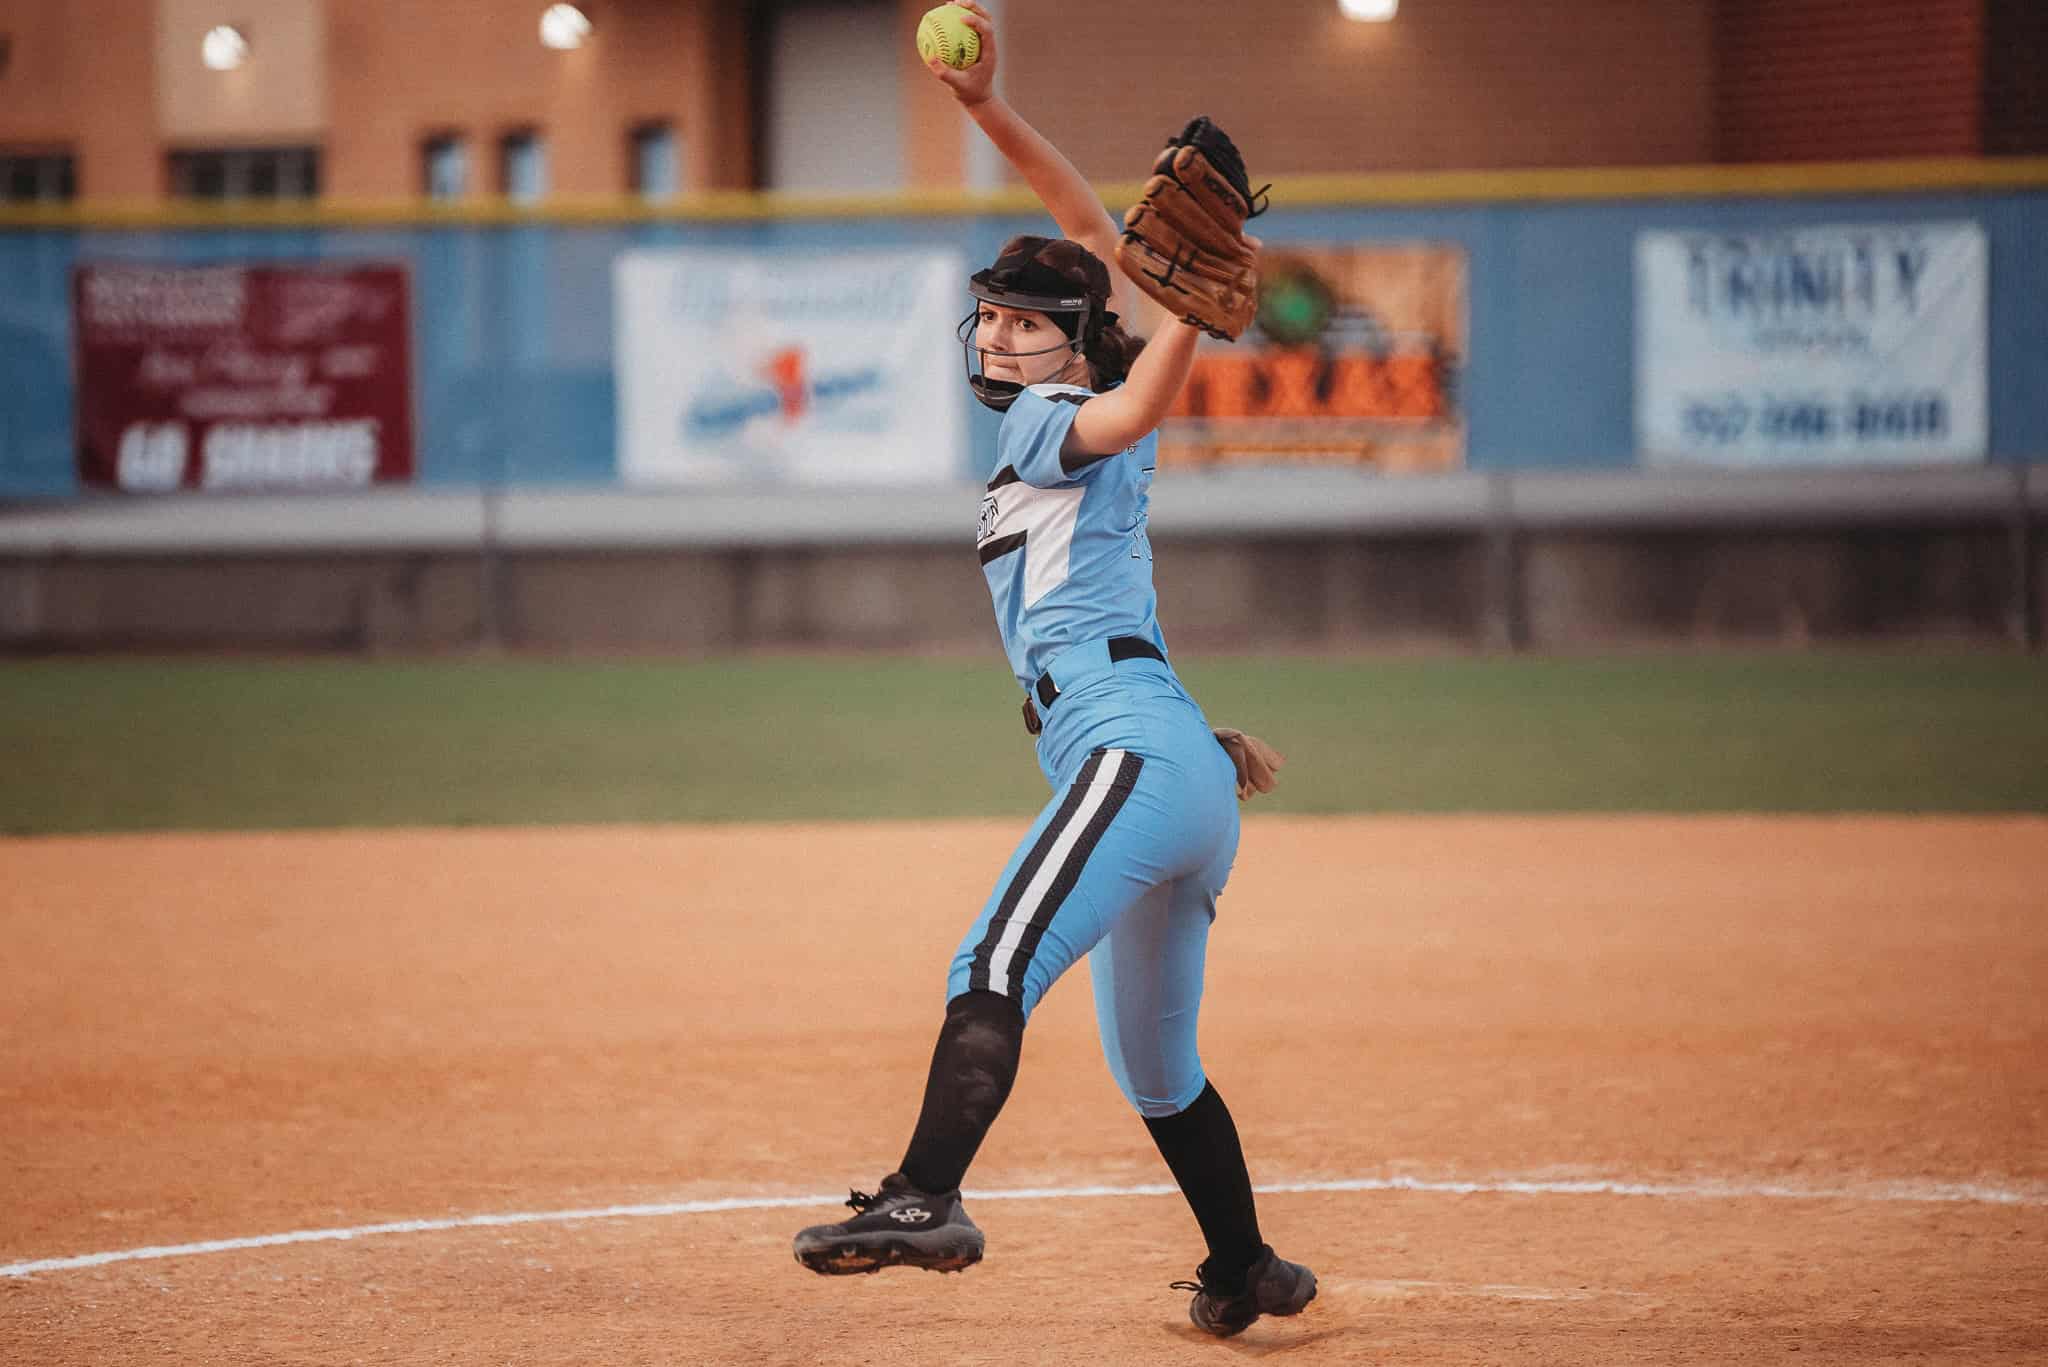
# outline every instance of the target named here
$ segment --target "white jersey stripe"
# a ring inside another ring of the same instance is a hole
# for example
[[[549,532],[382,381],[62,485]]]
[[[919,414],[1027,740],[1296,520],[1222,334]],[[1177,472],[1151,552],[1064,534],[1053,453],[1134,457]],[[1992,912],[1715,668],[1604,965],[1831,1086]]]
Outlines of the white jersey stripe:
[[[1059,882],[1061,871],[1074,853],[1076,844],[1119,781],[1128,781],[1124,775],[1129,752],[1117,749],[1103,751],[1102,761],[1079,806],[1072,812],[1026,890],[1010,912],[992,952],[989,969],[989,990],[1006,995],[1010,989],[1010,973],[1018,946],[1052,886]]]
[[[1069,580],[1071,547],[1085,490],[1033,490],[1026,484],[1015,487],[1031,493],[1019,500],[1033,523],[1026,547],[1023,607],[1027,609]]]

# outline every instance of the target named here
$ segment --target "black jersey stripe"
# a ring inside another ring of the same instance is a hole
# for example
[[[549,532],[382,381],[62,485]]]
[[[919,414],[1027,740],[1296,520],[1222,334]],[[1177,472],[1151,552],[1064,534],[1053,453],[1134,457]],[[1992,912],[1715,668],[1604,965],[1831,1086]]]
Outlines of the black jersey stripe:
[[[1045,828],[1007,887],[983,938],[973,953],[969,985],[971,990],[989,990],[990,970],[994,950],[1025,891],[1036,877],[1046,858],[1087,797],[1087,791],[1102,763],[1103,755],[1098,751],[1090,756],[1073,785],[1069,789],[1053,819]],[[1021,996],[1021,989],[1014,974],[1010,985],[1014,994]]]
[[[980,563],[985,565],[1020,548],[1025,544],[1028,533],[1020,532],[994,539],[981,545],[978,549]]]

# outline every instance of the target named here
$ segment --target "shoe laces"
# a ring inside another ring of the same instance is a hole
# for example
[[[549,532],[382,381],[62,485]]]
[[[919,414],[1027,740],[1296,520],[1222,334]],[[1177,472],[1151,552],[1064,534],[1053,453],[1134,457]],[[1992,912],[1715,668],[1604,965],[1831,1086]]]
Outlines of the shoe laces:
[[[1223,1302],[1241,1299],[1252,1293],[1251,1279],[1248,1271],[1240,1290],[1232,1293],[1224,1293],[1218,1285],[1208,1282],[1209,1263],[1205,1263],[1196,1269],[1194,1281],[1177,1281],[1170,1283],[1170,1289],[1194,1292],[1209,1297],[1212,1301]]]
[[[914,1195],[906,1181],[892,1173],[872,1195],[852,1188],[844,1204],[861,1214],[866,1214],[885,1201],[907,1195]]]
[[[1205,1296],[1218,1304],[1242,1299],[1251,1293],[1249,1283],[1241,1290],[1235,1293],[1227,1294],[1201,1281],[1182,1281],[1169,1283],[1170,1289],[1192,1292]]]

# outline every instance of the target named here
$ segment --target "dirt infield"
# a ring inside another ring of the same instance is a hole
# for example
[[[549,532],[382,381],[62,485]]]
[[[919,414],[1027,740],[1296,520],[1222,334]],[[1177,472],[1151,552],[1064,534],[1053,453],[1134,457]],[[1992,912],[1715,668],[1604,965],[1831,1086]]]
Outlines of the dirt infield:
[[[1034,1020],[1018,1088],[968,1183],[998,1196],[969,1202],[990,1243],[987,1263],[965,1275],[820,1280],[792,1263],[787,1236],[893,1165],[914,1115],[950,952],[1020,828],[1012,823],[54,838],[0,844],[0,1358],[10,1363],[1147,1363],[1270,1357],[1297,1362],[2042,1362],[2048,1339],[2048,819],[1255,819],[1213,939],[1203,1055],[1242,1127],[1257,1182],[1316,1186],[1261,1198],[1267,1237],[1323,1277],[1310,1312],[1220,1344],[1194,1333],[1170,1281],[1191,1271],[1200,1241],[1178,1197],[1126,1191],[1167,1177],[1096,1053],[1087,984],[1063,983]],[[78,1256],[413,1221],[453,1225],[77,1264]],[[697,1201],[571,1220],[558,1212]]]

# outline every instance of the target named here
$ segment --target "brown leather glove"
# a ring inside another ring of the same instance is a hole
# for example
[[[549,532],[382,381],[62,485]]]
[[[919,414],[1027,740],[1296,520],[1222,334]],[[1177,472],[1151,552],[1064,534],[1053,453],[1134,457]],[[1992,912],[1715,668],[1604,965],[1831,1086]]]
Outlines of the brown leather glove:
[[[1284,757],[1270,745],[1256,737],[1232,728],[1215,728],[1213,734],[1231,758],[1236,772],[1238,798],[1245,801],[1255,793],[1270,793],[1277,785],[1277,772],[1284,764]]]
[[[1196,118],[1160,153],[1138,203],[1127,212],[1116,252],[1119,265],[1135,284],[1174,316],[1219,338],[1234,340],[1254,322],[1258,302],[1257,243],[1243,234],[1244,222],[1264,211],[1263,190],[1253,193],[1240,155],[1229,137],[1205,118]]]

